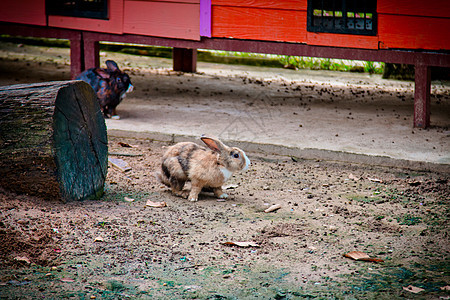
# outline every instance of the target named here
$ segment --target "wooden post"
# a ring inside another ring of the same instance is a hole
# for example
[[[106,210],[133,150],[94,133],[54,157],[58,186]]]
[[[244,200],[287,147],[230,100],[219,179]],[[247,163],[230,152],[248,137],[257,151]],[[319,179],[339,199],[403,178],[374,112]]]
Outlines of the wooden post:
[[[196,72],[197,56],[197,49],[177,48],[173,48],[173,70],[175,71],[190,72]]]
[[[70,39],[70,55],[71,75],[71,79],[75,79],[75,77],[85,70],[84,57],[84,47],[81,33],[78,33],[78,38],[74,38]]]
[[[425,128],[430,127],[430,100],[431,78],[431,74],[430,67],[426,65],[415,65],[415,86],[414,109],[414,127]]]
[[[84,48],[84,49],[85,70],[92,68],[99,67],[100,65],[99,52],[99,41],[94,40],[90,40],[83,38]]]
[[[93,90],[87,83],[80,81],[63,81],[32,84],[25,84],[0,87],[0,186],[15,192],[35,195],[49,199],[59,199],[65,201],[98,198],[102,195],[107,171],[107,136],[105,122],[96,96]]]

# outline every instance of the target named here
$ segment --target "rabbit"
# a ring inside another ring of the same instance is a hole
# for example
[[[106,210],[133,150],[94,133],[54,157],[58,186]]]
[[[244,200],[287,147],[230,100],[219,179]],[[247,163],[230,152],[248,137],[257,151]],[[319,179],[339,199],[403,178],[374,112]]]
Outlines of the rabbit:
[[[116,62],[110,60],[106,60],[107,69],[99,68],[92,68],[85,71],[78,75],[76,79],[85,81],[93,88],[97,96],[102,111],[105,118],[109,118],[116,115],[116,108],[125,96],[126,93],[131,92],[134,88],[128,75],[120,70]]]
[[[206,144],[207,148],[191,142],[182,142],[169,147],[162,158],[161,171],[156,174],[159,181],[169,187],[175,195],[187,198],[191,201],[197,201],[202,188],[211,188],[217,198],[225,199],[229,196],[222,191],[222,186],[236,171],[246,171],[249,167],[251,162],[244,151],[235,147],[228,147],[216,138],[201,135],[201,140]],[[182,191],[186,181],[191,181],[191,188],[190,192]]]

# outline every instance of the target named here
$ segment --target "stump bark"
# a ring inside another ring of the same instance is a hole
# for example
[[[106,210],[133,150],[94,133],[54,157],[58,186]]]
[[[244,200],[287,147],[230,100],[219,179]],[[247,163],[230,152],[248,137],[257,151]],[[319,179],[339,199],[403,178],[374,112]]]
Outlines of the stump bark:
[[[86,83],[81,81],[61,81],[0,87],[0,185],[6,189],[19,193],[66,201],[99,198],[103,193],[105,180],[107,172],[107,135],[105,122],[95,94],[91,87]]]

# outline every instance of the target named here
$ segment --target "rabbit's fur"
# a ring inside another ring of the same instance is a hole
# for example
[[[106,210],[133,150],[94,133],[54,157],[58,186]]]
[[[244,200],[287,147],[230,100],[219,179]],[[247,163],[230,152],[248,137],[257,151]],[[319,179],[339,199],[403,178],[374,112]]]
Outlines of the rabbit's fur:
[[[106,119],[116,114],[116,107],[122,100],[127,92],[131,92],[134,88],[128,75],[120,70],[116,62],[110,60],[106,60],[107,69],[99,68],[92,68],[85,71],[76,77],[76,79],[83,80],[92,86],[97,96],[101,109]]]
[[[222,191],[222,186],[235,172],[249,169],[250,161],[244,151],[235,147],[228,147],[219,140],[211,137],[202,136],[201,139],[209,147],[206,148],[195,143],[189,142],[183,142],[169,147],[163,156],[161,166],[161,171],[156,175],[159,181],[169,187],[175,195],[186,197],[191,201],[198,201],[198,195],[204,187],[212,189],[216,197],[221,198],[226,198],[229,196]],[[191,182],[191,192],[183,191],[184,186],[187,181]]]

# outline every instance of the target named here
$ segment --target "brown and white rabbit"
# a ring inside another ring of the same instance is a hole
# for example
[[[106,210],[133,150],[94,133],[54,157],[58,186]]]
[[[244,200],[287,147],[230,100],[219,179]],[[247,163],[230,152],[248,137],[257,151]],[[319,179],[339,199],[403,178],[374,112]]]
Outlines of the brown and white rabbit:
[[[111,60],[107,60],[106,63],[107,69],[99,68],[92,68],[85,71],[78,75],[75,79],[83,80],[92,86],[97,96],[101,109],[106,119],[116,114],[116,107],[122,100],[127,92],[131,92],[133,89],[130,78],[127,74],[121,71],[116,63]]]
[[[198,195],[204,187],[212,189],[216,197],[221,198],[226,198],[229,196],[222,191],[222,185],[236,172],[241,170],[246,171],[250,165],[250,161],[244,151],[235,147],[228,147],[219,140],[211,137],[203,136],[200,139],[209,147],[206,148],[195,143],[189,142],[182,142],[169,147],[163,156],[161,167],[161,172],[157,173],[157,177],[159,181],[169,187],[175,195],[185,197],[187,196],[190,201],[198,201]],[[189,180],[192,186],[190,192],[183,191],[184,184]]]

